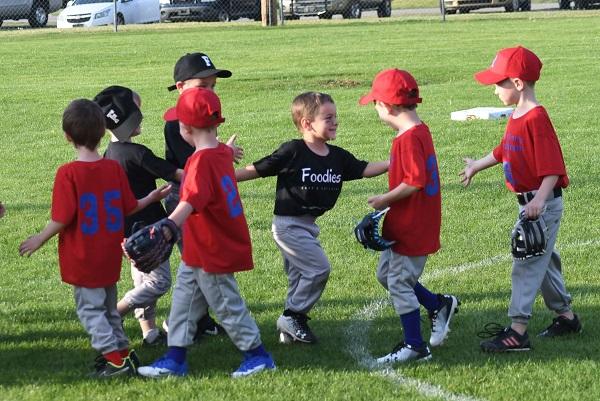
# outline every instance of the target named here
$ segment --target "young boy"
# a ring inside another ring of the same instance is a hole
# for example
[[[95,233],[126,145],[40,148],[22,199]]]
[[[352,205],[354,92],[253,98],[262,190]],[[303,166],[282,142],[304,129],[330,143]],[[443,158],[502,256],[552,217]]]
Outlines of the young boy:
[[[388,161],[370,163],[356,159],[349,151],[327,144],[336,138],[338,123],[335,103],[329,94],[309,92],[296,96],[291,106],[292,119],[302,138],[283,143],[275,152],[244,168],[235,171],[238,182],[262,177],[277,176],[276,194],[272,227],[273,237],[283,256],[284,270],[288,277],[288,292],[283,313],[277,320],[277,328],[280,333],[280,341],[286,343],[291,339],[304,343],[314,343],[318,340],[308,325],[308,314],[324,292],[331,268],[330,263],[317,238],[320,230],[316,222],[317,218],[334,207],[345,181],[380,175],[387,171]]]
[[[140,124],[143,118],[140,110],[141,100],[138,94],[127,88],[120,86],[111,86],[100,92],[94,99],[104,112],[106,124],[111,133],[111,140],[103,157],[119,162],[125,171],[132,193],[140,199],[156,189],[156,178],[178,183],[181,179],[183,171],[155,155],[149,148],[132,142],[132,137],[142,134]],[[170,261],[167,259],[156,269],[150,273],[142,273],[132,265],[131,272],[134,288],[126,293],[116,306],[122,317],[133,310],[142,330],[144,346],[150,346],[166,344],[166,334],[156,326],[156,304],[159,298],[170,289],[171,283]],[[133,232],[132,228],[136,223],[145,225],[154,223],[167,216],[160,203],[153,203],[146,208],[125,218],[125,236],[130,236]]]
[[[168,348],[167,354],[149,366],[141,367],[138,372],[146,377],[183,376],[187,374],[186,349],[191,344],[198,328],[198,320],[208,307],[212,309],[236,347],[244,353],[244,361],[231,376],[238,377],[250,375],[266,369],[275,369],[275,364],[262,345],[259,329],[241,297],[234,273],[253,269],[253,264],[250,236],[237,188],[232,162],[232,149],[217,140],[217,128],[223,121],[219,99],[214,92],[201,88],[191,88],[182,93],[175,108],[166,113],[165,118],[179,120],[181,136],[196,149],[186,163],[184,180],[181,187],[180,202],[169,217],[179,227],[183,226],[184,245],[180,270],[186,273],[178,275],[174,289],[169,322]]]
[[[559,142],[547,112],[538,102],[535,95],[535,82],[539,79],[542,65],[538,57],[528,49],[519,46],[500,50],[489,68],[476,74],[475,79],[484,85],[495,85],[495,93],[504,105],[517,105],[509,120],[501,143],[488,155],[478,160],[464,158],[466,165],[461,173],[463,186],[468,186],[476,173],[499,163],[503,164],[506,185],[509,190],[516,193],[519,209],[529,219],[543,218],[547,226],[548,243],[545,254],[523,260],[513,259],[512,270],[512,294],[508,314],[512,321],[511,325],[498,332],[488,334],[496,338],[481,343],[482,350],[490,352],[529,351],[530,345],[527,329],[537,291],[540,289],[547,307],[557,314],[551,325],[538,335],[542,337],[552,337],[581,332],[580,320],[571,310],[571,297],[566,289],[561,270],[560,254],[554,249],[563,209],[562,190],[569,182]]]
[[[174,78],[175,84],[168,87],[169,91],[177,90],[180,96],[186,89],[198,87],[214,91],[218,78],[228,78],[232,76],[231,71],[217,68],[209,57],[203,53],[188,53],[180,58],[176,63],[174,69]],[[188,159],[194,152],[194,147],[186,142],[180,134],[179,122],[175,120],[167,120],[164,127],[165,149],[165,160],[178,168],[183,169]],[[216,335],[223,332],[222,327],[215,322],[209,314],[207,309],[201,316],[197,333],[198,338],[202,335]],[[167,214],[172,213],[179,201],[179,182],[170,182],[174,189],[165,200],[165,207]],[[243,150],[234,145],[235,135],[226,143],[234,148],[234,158],[236,162],[243,156]],[[182,252],[183,241],[179,241],[178,246]],[[188,270],[178,271],[177,275],[185,274]],[[166,321],[163,328],[168,329]]]
[[[126,175],[117,162],[102,158],[98,153],[98,145],[105,132],[105,117],[100,107],[90,100],[81,99],[71,102],[64,112],[62,124],[66,139],[74,145],[78,160],[63,165],[58,169],[53,189],[51,219],[47,226],[38,234],[28,238],[20,244],[19,254],[29,256],[55,235],[59,235],[58,245],[59,261],[62,280],[73,286],[78,317],[91,338],[92,347],[102,354],[95,375],[99,377],[108,377],[135,373],[136,367],[130,358],[138,359],[128,351],[128,341],[121,324],[121,318],[117,310],[117,293],[116,284],[119,279],[122,257],[120,244],[123,238],[123,216],[134,213],[166,196],[170,188],[165,186],[155,190],[139,201],[134,196],[129,187]]]
[[[417,83],[410,73],[397,69],[388,69],[377,74],[372,84],[371,91],[360,99],[360,105],[373,103],[380,119],[392,128],[396,133],[390,153],[389,180],[389,191],[383,194],[369,197],[368,204],[379,211],[389,207],[383,226],[383,237],[396,242],[392,247],[382,252],[377,269],[377,279],[390,294],[396,312],[400,318],[405,340],[399,343],[389,354],[377,359],[377,363],[390,363],[431,359],[431,351],[421,336],[420,305],[424,306],[428,311],[432,326],[430,341],[432,347],[441,345],[447,336],[451,319],[457,311],[458,299],[452,295],[433,294],[420,283],[419,279],[423,272],[428,255],[435,253],[440,247],[441,207],[440,183],[436,153],[428,126],[421,121],[416,111],[417,104],[422,102]]]

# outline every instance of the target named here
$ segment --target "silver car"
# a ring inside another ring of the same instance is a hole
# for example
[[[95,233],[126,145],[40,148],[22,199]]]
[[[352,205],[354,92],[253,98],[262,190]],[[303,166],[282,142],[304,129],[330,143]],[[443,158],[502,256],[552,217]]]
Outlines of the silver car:
[[[9,20],[28,19],[29,24],[33,27],[44,27],[47,23],[49,14],[58,10],[63,6],[63,0],[0,0],[0,27],[4,20]]]

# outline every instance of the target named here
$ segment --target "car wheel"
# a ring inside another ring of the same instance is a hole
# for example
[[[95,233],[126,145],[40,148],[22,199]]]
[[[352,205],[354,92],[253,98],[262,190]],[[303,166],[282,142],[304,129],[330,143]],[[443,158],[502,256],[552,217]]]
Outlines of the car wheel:
[[[559,9],[565,10],[570,8],[570,0],[559,0]]]
[[[459,10],[458,10],[460,14],[467,14],[471,11],[470,10],[469,8],[459,8]]]
[[[451,10],[445,10],[445,13],[449,15],[453,15],[457,13],[457,10],[453,10],[455,9]]]
[[[520,10],[523,11],[531,11],[531,0],[526,0],[520,3]]]
[[[333,14],[329,12],[324,12],[326,13],[320,14],[319,13],[318,18],[321,19],[332,19]]]
[[[362,14],[362,9],[360,3],[357,1],[353,1],[355,2],[352,2],[349,8],[343,13],[343,17],[349,19],[360,19]]]
[[[229,22],[231,21],[231,17],[229,13],[226,9],[220,9],[218,13],[217,18],[219,22]]]
[[[385,0],[378,6],[377,13],[378,17],[390,17],[391,15],[392,8],[391,7],[391,0]]]
[[[125,25],[125,21],[123,15],[121,14],[117,14],[117,25]]]
[[[48,12],[45,6],[39,1],[34,1],[30,14],[28,18],[28,21],[31,27],[43,27],[47,24],[48,20]]]
[[[588,7],[588,0],[575,0],[575,9],[587,9]]]

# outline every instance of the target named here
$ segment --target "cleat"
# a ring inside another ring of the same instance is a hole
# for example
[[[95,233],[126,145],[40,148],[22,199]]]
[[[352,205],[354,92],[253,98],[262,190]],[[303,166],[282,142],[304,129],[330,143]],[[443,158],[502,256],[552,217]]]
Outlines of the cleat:
[[[530,351],[531,349],[529,338],[527,332],[521,335],[509,327],[503,327],[496,323],[488,323],[478,335],[480,338],[495,337],[491,340],[482,341],[480,344],[482,351],[487,352],[517,352]]]
[[[431,334],[429,343],[431,347],[441,346],[447,337],[450,330],[450,323],[452,318],[458,311],[458,305],[460,305],[458,298],[452,295],[440,295],[440,308],[437,310],[429,313],[429,317],[431,321]]]
[[[429,347],[425,344],[419,348],[400,342],[390,353],[375,360],[380,364],[386,364],[407,362],[412,361],[426,361],[431,359],[432,357]]]
[[[104,359],[104,363],[102,367],[99,359],[96,370],[92,375],[92,376],[103,379],[115,377],[126,376],[131,376],[136,374],[135,369],[132,364],[128,357],[124,358],[121,365],[116,365]]]
[[[582,330],[582,326],[577,314],[575,314],[574,319],[570,320],[563,316],[559,316],[553,319],[553,323],[543,331],[538,334],[538,337],[543,337],[550,338],[580,333]]]
[[[291,340],[306,343],[316,343],[317,339],[306,322],[311,319],[303,314],[295,313],[291,316],[287,316],[281,315],[277,321],[277,328],[281,334],[280,334],[280,343],[282,334],[287,335],[293,339]]]
[[[266,370],[275,370],[276,368],[275,364],[270,354],[266,353],[266,355],[252,355],[248,353],[245,353],[245,358],[241,365],[236,371],[232,373],[232,378],[239,378],[249,376],[260,372]]]
[[[142,347],[147,348],[151,348],[156,347],[163,346],[167,344],[167,334],[164,330],[158,329],[158,335],[154,340],[150,342],[145,338],[144,338],[142,343]]]
[[[221,334],[225,334],[224,328],[219,324],[208,314],[206,314],[198,321],[197,332],[194,338],[194,341],[199,341],[200,337],[204,335],[211,336],[216,336]]]
[[[188,367],[186,361],[181,364],[176,362],[172,359],[166,357],[162,357],[149,366],[142,366],[138,368],[138,372],[141,376],[153,378],[158,378],[170,376],[186,376],[188,372]]]

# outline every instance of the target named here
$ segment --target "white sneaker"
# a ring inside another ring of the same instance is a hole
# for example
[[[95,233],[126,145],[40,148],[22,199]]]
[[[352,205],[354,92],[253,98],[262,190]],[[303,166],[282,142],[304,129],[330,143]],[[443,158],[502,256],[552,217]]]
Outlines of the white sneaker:
[[[430,360],[432,356],[428,346],[425,344],[420,348],[416,348],[408,344],[401,342],[393,349],[391,353],[377,359],[377,363],[382,364],[386,364],[399,362],[418,361],[423,361]]]
[[[449,295],[440,295],[440,308],[436,311],[430,313],[429,316],[431,320],[431,334],[429,343],[433,347],[441,345],[447,337],[450,330],[450,322],[454,314],[458,312],[458,305],[460,305],[460,301],[455,296]]]

